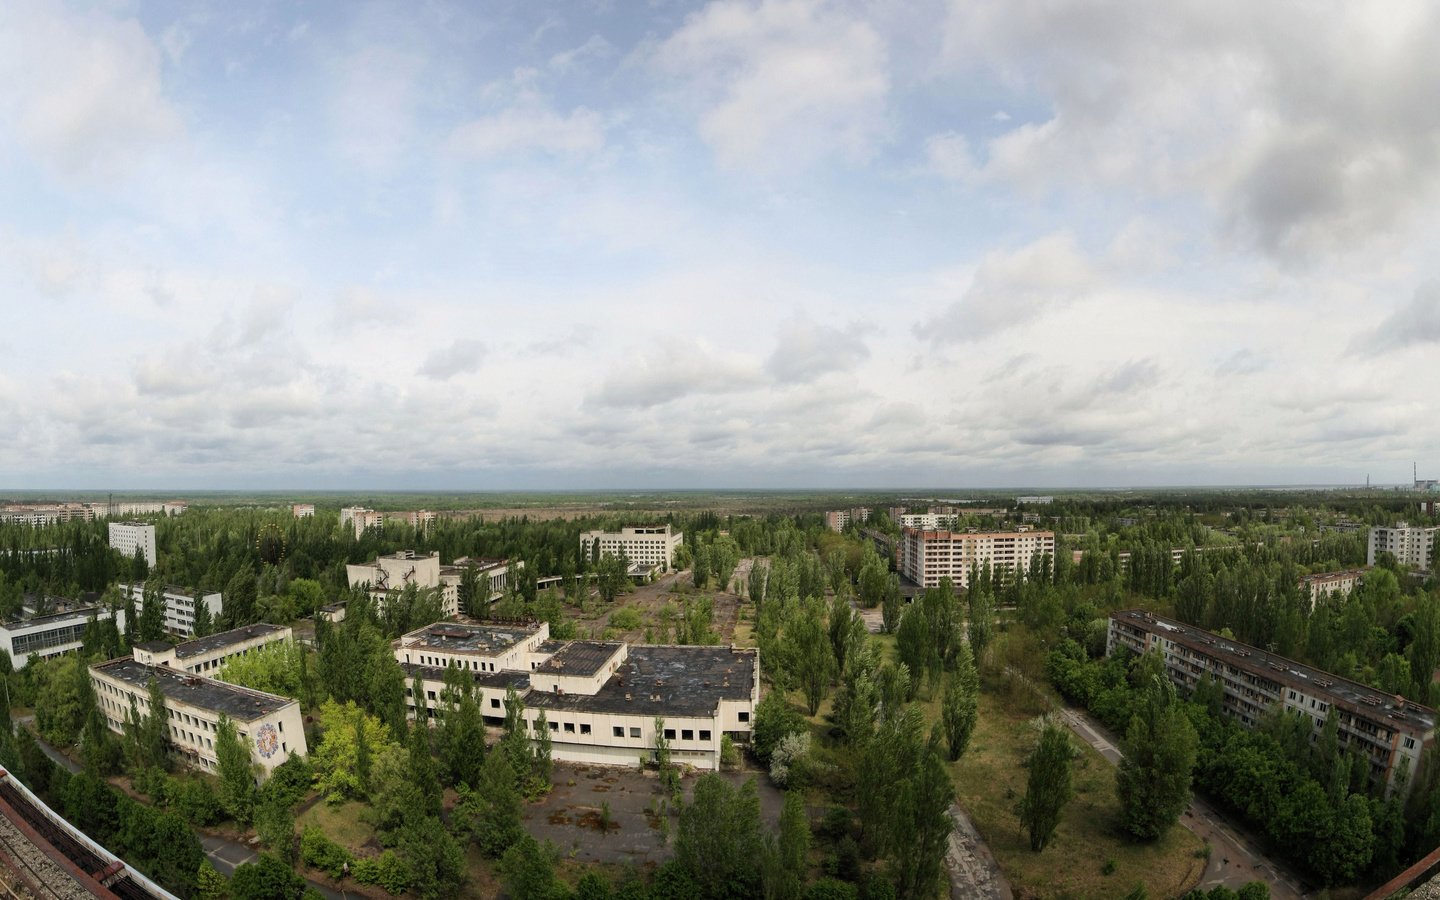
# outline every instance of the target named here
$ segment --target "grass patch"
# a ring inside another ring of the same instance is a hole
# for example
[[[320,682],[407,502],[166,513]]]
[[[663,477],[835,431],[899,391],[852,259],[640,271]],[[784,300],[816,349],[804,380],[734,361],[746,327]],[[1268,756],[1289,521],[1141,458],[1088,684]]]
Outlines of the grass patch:
[[[1037,738],[1028,714],[1008,708],[993,693],[981,695],[979,725],[965,757],[951,768],[958,796],[1005,873],[1017,897],[1114,897],[1143,881],[1150,897],[1177,896],[1192,886],[1203,870],[1202,841],[1179,823],[1158,843],[1134,843],[1118,831],[1119,807],[1114,786],[1114,767],[1086,744],[1073,769],[1075,796],[1066,808],[1052,844],[1042,853],[1032,852],[1014,810],[1025,789],[1028,772],[1020,763]]]
[[[365,845],[374,840],[374,828],[362,819],[362,815],[369,810],[366,805],[357,801],[352,801],[332,807],[322,800],[297,818],[297,825],[301,830],[307,825],[315,825],[321,828],[329,838],[357,855],[369,855]]]

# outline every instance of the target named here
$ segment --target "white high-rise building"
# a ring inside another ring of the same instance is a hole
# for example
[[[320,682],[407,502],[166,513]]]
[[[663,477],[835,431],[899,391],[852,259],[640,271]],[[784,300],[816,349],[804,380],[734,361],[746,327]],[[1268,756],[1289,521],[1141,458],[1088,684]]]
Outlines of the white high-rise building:
[[[1432,557],[1432,547],[1437,528],[1412,526],[1402,522],[1392,527],[1383,526],[1371,527],[1367,555],[1367,564],[1373,566],[1379,553],[1388,552],[1394,555],[1399,563],[1423,570],[1429,570]]]
[[[632,566],[641,565],[648,567],[661,566],[667,570],[673,567],[674,553],[683,543],[683,532],[671,531],[671,526],[624,527],[619,533],[592,531],[580,534],[580,550],[587,558],[596,559],[605,555],[619,556],[623,553]]]
[[[988,564],[997,575],[1019,572],[1023,578],[1033,558],[1044,554],[1053,557],[1055,550],[1055,533],[1047,531],[983,532],[958,532],[903,528],[897,553],[899,573],[922,587],[938,587],[941,580],[948,577],[956,588],[968,587],[971,568],[982,569]]]
[[[109,545],[127,558],[133,557],[138,547],[148,565],[154,566],[156,562],[156,542],[154,525],[136,521],[110,522],[108,528]]]

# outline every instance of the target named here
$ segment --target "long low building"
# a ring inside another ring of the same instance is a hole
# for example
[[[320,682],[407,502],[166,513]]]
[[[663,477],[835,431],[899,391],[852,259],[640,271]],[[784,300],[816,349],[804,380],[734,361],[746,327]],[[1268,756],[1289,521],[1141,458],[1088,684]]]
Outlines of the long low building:
[[[247,746],[264,779],[293,752],[302,757],[308,754],[299,702],[288,698],[246,688],[164,666],[147,665],[128,656],[90,666],[90,675],[101,711],[112,731],[123,733],[132,703],[141,716],[149,715],[149,681],[154,678],[165,698],[165,713],[172,748],[191,765],[212,773],[218,769],[214,743],[221,713],[234,722],[241,739]]]
[[[442,702],[446,667],[457,666],[472,677],[482,711],[490,725],[503,721],[505,691],[513,688],[524,701],[526,727],[533,733],[541,710],[545,710],[555,760],[634,766],[656,746],[655,723],[660,716],[675,761],[706,769],[718,769],[721,737],[748,743],[754,707],[759,699],[759,662],[756,650],[697,646],[631,646],[625,642],[550,640],[547,623],[519,625],[488,625],[438,623],[408,634],[395,642],[394,652],[411,682],[408,692],[411,715],[419,713],[412,682],[418,678],[428,716],[434,717]]]
[[[1142,610],[1125,610],[1109,615],[1107,655],[1123,650],[1139,654],[1153,650],[1161,653],[1167,675],[1187,696],[1206,673],[1223,685],[1225,711],[1246,727],[1255,728],[1269,712],[1282,709],[1305,715],[1318,735],[1332,707],[1337,716],[1341,746],[1364,753],[1369,760],[1372,783],[1392,789],[1399,771],[1407,771],[1412,785],[1422,754],[1432,741],[1436,722],[1435,710],[1254,647]]]
[[[25,666],[33,655],[43,659],[76,651],[82,646],[84,633],[91,621],[111,618],[111,611],[104,607],[92,607],[56,614],[22,619],[0,624],[0,648],[9,654],[13,667],[17,669]],[[122,610],[116,615],[117,627],[124,629],[124,614]]]
[[[163,641],[150,641],[137,644],[134,648],[134,658],[143,665],[164,666],[192,674],[206,675],[217,672],[230,659],[247,654],[268,644],[293,640],[293,632],[289,626],[280,626],[264,623],[258,623],[172,645]]]

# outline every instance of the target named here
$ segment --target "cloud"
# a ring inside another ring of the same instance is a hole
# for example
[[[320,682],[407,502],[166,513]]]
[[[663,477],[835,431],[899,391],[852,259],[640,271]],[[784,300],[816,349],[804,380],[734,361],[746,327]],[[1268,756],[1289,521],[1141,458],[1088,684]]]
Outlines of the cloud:
[[[417,113],[421,100],[421,77],[425,69],[425,61],[420,55],[392,45],[373,44],[349,49],[334,64],[335,87],[330,113],[340,155],[355,166],[371,171],[387,169],[401,160],[415,138]]]
[[[447,140],[447,147],[453,153],[463,157],[486,160],[504,156],[537,153],[553,156],[577,157],[590,155],[600,150],[605,144],[604,129],[599,114],[583,107],[578,107],[565,116],[545,107],[531,102],[470,121],[456,128]]]
[[[666,342],[658,348],[642,348],[624,362],[612,367],[597,392],[587,399],[587,405],[616,408],[648,408],[693,395],[719,395],[753,389],[762,383],[759,367],[747,358],[717,354],[701,343],[675,340]]]
[[[1049,311],[1068,304],[1097,284],[1097,273],[1076,246],[1073,236],[1066,232],[1044,237],[1014,251],[993,251],[983,259],[960,300],[914,329],[917,336],[936,344],[954,342],[972,342],[1040,318]]]
[[[1140,195],[1190,195],[1215,211],[1214,227],[1237,243],[1291,263],[1323,254],[1346,253],[1404,231],[1440,188],[1440,120],[1429,89],[1440,77],[1440,64],[1432,50],[1440,41],[1440,7],[1427,3],[1378,0],[1256,7],[1241,0],[1189,0],[1161,5],[1098,4],[1082,0],[955,0],[945,30],[946,55],[955,78],[990,78],[1047,113],[1016,116],[1011,128],[993,137],[938,134],[927,147],[933,169],[949,177],[1059,192],[1118,190]]]
[[[1440,281],[1432,281],[1418,287],[1409,303],[1397,309],[1387,316],[1370,332],[1357,338],[1353,346],[1362,352],[1381,353],[1397,350],[1419,344],[1440,343]]]
[[[485,345],[477,339],[458,339],[448,346],[432,351],[418,370],[419,374],[440,381],[447,380],[457,375],[475,371],[481,365]]]
[[[738,0],[716,0],[690,16],[653,54],[659,70],[682,80],[690,93],[689,102],[699,107],[699,131],[723,166],[771,168],[801,165],[835,154],[852,161],[868,160],[889,132],[886,104],[890,88],[885,41],[872,26],[816,0],[766,0],[757,4]]]
[[[818,324],[800,315],[783,322],[779,330],[777,346],[766,363],[766,370],[781,384],[795,384],[807,382],[830,372],[850,370],[869,357],[869,350],[862,335],[862,327],[855,325],[840,329]]]
[[[41,1],[7,4],[5,28],[0,29],[0,130],[9,125],[33,157],[66,177],[87,176],[103,178],[135,170],[151,149],[183,134],[180,116],[166,96],[161,77],[161,52],[136,21],[111,18],[100,12],[73,14],[55,4]]]

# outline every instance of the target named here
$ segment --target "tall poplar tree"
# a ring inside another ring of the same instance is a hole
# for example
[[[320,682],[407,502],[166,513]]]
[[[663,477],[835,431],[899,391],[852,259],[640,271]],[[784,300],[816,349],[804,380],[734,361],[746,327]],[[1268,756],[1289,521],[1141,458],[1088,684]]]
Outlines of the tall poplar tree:
[[[1029,774],[1026,794],[1019,803],[1018,812],[1022,825],[1029,835],[1031,849],[1036,852],[1043,851],[1050,842],[1059,823],[1063,809],[1073,795],[1071,768],[1075,751],[1066,727],[1059,723],[1046,719],[1039,743],[1027,759]]]

